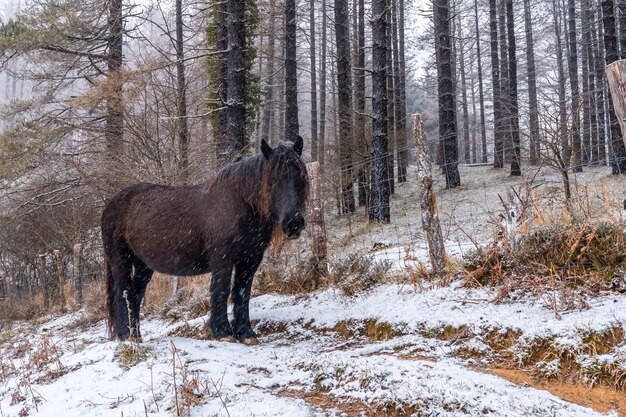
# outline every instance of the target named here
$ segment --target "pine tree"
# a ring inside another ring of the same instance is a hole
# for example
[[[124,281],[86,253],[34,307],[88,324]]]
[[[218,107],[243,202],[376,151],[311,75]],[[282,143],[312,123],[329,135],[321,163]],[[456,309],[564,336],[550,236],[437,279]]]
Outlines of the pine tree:
[[[459,186],[461,182],[458,166],[458,149],[457,140],[456,109],[454,95],[454,80],[452,72],[451,42],[450,13],[449,0],[435,0],[433,4],[435,35],[437,39],[438,53],[438,88],[439,110],[439,134],[442,145],[444,172],[446,180],[446,188],[454,188]]]
[[[580,106],[580,95],[578,79],[578,58],[577,47],[576,22],[576,0],[568,0],[568,36],[569,42],[568,65],[571,91],[572,115],[572,144],[571,148],[572,152],[572,168],[573,172],[582,172],[580,121],[580,116],[579,112]]]
[[[341,213],[354,213],[356,210],[353,187],[352,168],[353,125],[352,84],[352,76],[349,27],[348,8],[347,0],[335,0],[335,28],[337,52],[337,79],[338,101],[339,131],[339,149],[341,192]]]
[[[499,51],[498,39],[499,41],[498,29],[497,0],[489,0],[490,31],[491,64],[493,107],[494,131],[494,168],[502,168],[504,163],[503,150],[502,113],[501,90]]]
[[[474,0],[475,24],[476,48],[476,58],[478,66],[479,95],[480,109],[480,120],[481,142],[481,162],[485,164],[488,163],[486,130],[485,112],[484,89],[483,80],[482,59],[480,39],[478,8],[478,0]]]
[[[508,55],[509,61],[508,65],[509,71],[509,99],[510,131],[512,150],[510,176],[521,176],[521,161],[520,142],[519,119],[519,112],[517,86],[517,67],[516,44],[514,28],[513,0],[507,0],[506,7],[507,21]]]
[[[285,98],[286,102],[285,117],[285,139],[294,141],[299,134],[297,85],[298,81],[297,74],[296,35],[297,31],[296,12],[296,0],[286,0],[285,5]]]
[[[530,141],[529,145],[530,155],[529,161],[531,165],[538,165],[540,161],[540,147],[539,145],[541,141],[539,125],[539,116],[537,92],[536,72],[534,48],[533,29],[530,4],[530,0],[523,0],[524,9],[526,44],[526,52],[527,74],[528,85],[529,113]]]
[[[386,18],[387,6],[385,0],[373,0],[372,5],[372,152],[371,199],[369,210],[369,222],[385,223],[390,221],[389,192],[387,185],[387,176],[388,172],[386,159],[388,154],[387,143],[387,108],[386,39],[387,25]]]

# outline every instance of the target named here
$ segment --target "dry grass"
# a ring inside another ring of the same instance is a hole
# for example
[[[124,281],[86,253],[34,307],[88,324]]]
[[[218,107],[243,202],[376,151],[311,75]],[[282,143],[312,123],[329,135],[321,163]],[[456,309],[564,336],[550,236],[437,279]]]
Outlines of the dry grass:
[[[465,259],[465,279],[468,285],[498,285],[500,289],[496,302],[520,292],[529,292],[539,296],[553,297],[554,308],[587,307],[582,295],[610,289],[622,278],[626,270],[626,241],[624,233],[625,223],[618,219],[607,218],[599,220],[585,221],[550,218],[536,216],[521,227],[511,239],[503,234],[497,237],[487,248],[477,251]]]
[[[156,315],[173,320],[184,318],[190,319],[206,315],[210,308],[210,294],[209,290],[211,277],[209,274],[187,277],[179,277],[179,289],[174,297],[172,293],[174,281],[172,277],[159,273],[155,273],[147,289],[144,301],[142,306],[142,310],[145,315]]]

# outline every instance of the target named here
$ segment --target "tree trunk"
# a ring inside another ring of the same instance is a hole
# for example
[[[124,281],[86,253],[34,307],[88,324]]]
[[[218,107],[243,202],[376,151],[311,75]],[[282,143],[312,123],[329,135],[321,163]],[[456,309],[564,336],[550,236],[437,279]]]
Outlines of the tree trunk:
[[[604,48],[601,12],[598,12],[598,19],[592,19],[591,22],[596,21],[598,25],[594,25],[595,30],[592,31],[592,37],[595,48],[595,75],[597,83],[596,92],[596,103],[598,123],[597,124],[598,135],[597,156],[597,163],[604,166],[607,162],[606,153],[607,134],[608,131],[606,123],[606,106],[605,93],[606,87],[604,77],[605,60],[604,53]]]
[[[387,29],[386,19],[387,5],[385,0],[373,0],[372,7],[372,116],[372,146],[373,150],[371,184],[371,201],[369,209],[369,222],[385,223],[390,221],[389,198],[387,183],[387,164],[386,160],[388,151],[387,146],[387,92],[386,87],[387,77],[386,70],[387,66],[386,57],[386,33]]]
[[[589,6],[585,0],[581,0],[580,24],[581,32],[581,48],[580,52],[581,60],[581,77],[582,91],[581,102],[582,110],[581,133],[581,163],[585,165],[589,164],[591,157],[591,137],[590,114],[590,106],[589,73],[590,63],[588,59],[587,51],[590,40],[589,23],[586,19]]]
[[[596,60],[594,53],[592,34],[594,30],[594,12],[590,0],[583,0],[582,7],[584,22],[585,20],[584,42],[586,49],[583,53],[586,54],[588,66],[587,80],[588,94],[586,95],[589,114],[589,135],[590,139],[589,146],[587,150],[587,156],[588,160],[591,165],[597,165],[598,157],[598,126],[596,98],[597,95],[596,90],[595,70]]]
[[[339,142],[341,201],[342,213],[349,214],[356,212],[353,188],[352,167],[352,148],[353,144],[352,129],[353,124],[352,115],[353,110],[352,101],[352,73],[351,62],[348,8],[347,0],[335,0],[335,28],[337,52],[337,76],[339,131]]]
[[[619,55],[619,59],[626,59],[626,0],[616,0],[616,4],[618,8],[619,14],[619,48],[620,46]]]
[[[400,177],[401,154],[406,146],[406,138],[399,139],[400,134],[405,135],[403,123],[405,122],[402,112],[400,85],[400,66],[399,51],[398,26],[403,23],[399,22],[398,9],[398,4],[399,0],[391,0],[391,13],[393,16],[392,39],[393,55],[393,81],[394,92],[393,96],[394,104],[394,141],[396,152],[396,165],[399,179]],[[393,170],[390,175],[393,175]]]
[[[526,35],[526,52],[527,74],[529,102],[529,125],[530,129],[529,154],[529,161],[530,165],[538,165],[540,162],[540,147],[541,139],[539,125],[539,116],[537,92],[534,46],[532,19],[530,7],[530,0],[524,0],[525,33]]]
[[[516,45],[514,25],[513,0],[507,0],[506,8],[507,12],[508,45],[509,71],[509,102],[510,130],[512,150],[512,154],[510,176],[521,176],[521,159],[520,142],[519,119],[517,84],[517,68]]]
[[[184,42],[183,33],[182,4],[182,0],[176,0],[175,8],[176,10],[176,50],[177,60],[176,64],[177,72],[177,106],[179,151],[180,155],[179,164],[180,175],[183,183],[187,183],[189,176],[189,160],[188,156],[189,140],[189,134],[187,118],[186,84],[185,77],[184,51],[183,46]]]
[[[56,269],[56,276],[58,285],[59,297],[60,308],[63,313],[65,310],[65,305],[64,286],[65,280],[63,263],[63,259],[60,250],[53,250],[53,258],[55,263]]]
[[[434,16],[434,25],[438,48],[438,88],[439,110],[439,134],[442,145],[445,179],[446,177],[446,188],[455,188],[461,184],[458,166],[458,155],[456,113],[454,94],[454,79],[452,75],[450,12],[449,0],[435,0],[433,4]]]
[[[504,161],[503,154],[503,148],[502,115],[502,104],[501,100],[502,94],[501,89],[499,53],[498,52],[498,27],[497,0],[489,0],[490,24],[490,36],[491,58],[493,106],[493,112],[494,126],[493,130],[494,142],[494,168],[503,168]]]
[[[229,23],[228,32],[228,86],[227,90],[228,102],[228,138],[226,146],[228,157],[232,159],[242,154],[246,145],[246,123],[245,90],[246,81],[245,72],[246,65],[245,60],[245,50],[246,46],[245,29],[245,0],[228,0]]]
[[[388,11],[386,15],[387,22],[386,45],[387,75],[387,112],[388,152],[387,160],[388,168],[388,172],[387,177],[390,196],[395,193],[394,160],[394,153],[396,148],[395,143],[395,111],[394,107],[395,103],[394,92],[393,41],[392,43],[393,36],[394,18],[392,11],[393,0],[387,0]]]
[[[358,163],[356,164],[358,172],[357,176],[358,186],[358,202],[360,206],[366,206],[366,212],[369,205],[369,148],[365,129],[366,121],[365,70],[365,21],[364,0],[357,0],[358,13],[354,12],[357,20],[355,28],[356,39],[355,70],[355,93],[354,91],[356,116],[355,117],[355,137]]]
[[[45,310],[48,310],[50,306],[50,288],[48,276],[48,272],[46,266],[46,256],[42,254],[43,255],[39,255],[39,263],[40,273],[39,271],[43,295],[43,305]]]
[[[407,170],[409,154],[408,148],[409,144],[407,140],[407,123],[406,119],[407,115],[406,104],[406,75],[405,52],[405,42],[404,5],[405,0],[396,0],[398,5],[398,56],[399,58],[398,65],[400,73],[398,90],[399,98],[399,113],[400,117],[397,121],[397,126],[396,141],[397,145],[400,150],[398,154],[398,183],[407,182]]]
[[[297,71],[296,38],[297,27],[296,16],[296,0],[286,0],[285,13],[285,97],[286,101],[285,120],[285,139],[294,141],[299,134],[297,86]]]
[[[467,89],[465,65],[465,57],[463,41],[462,24],[460,14],[458,15],[457,30],[460,74],[461,78],[461,86],[462,101],[461,105],[462,109],[463,137],[462,147],[463,153],[463,162],[469,163],[471,159],[470,146],[469,123],[469,115],[468,106]]]
[[[326,63],[327,41],[327,19],[326,0],[322,0],[322,28],[320,52],[321,54],[320,61],[321,65],[320,72],[320,107],[319,128],[318,157],[320,165],[320,170],[323,174],[325,161],[325,144],[326,122]]]
[[[617,175],[626,174],[626,150],[622,138],[618,121],[615,112],[612,100],[608,100],[611,129],[611,142],[613,150],[611,157],[612,174]],[[612,0],[602,0],[605,51],[606,55],[606,64],[609,65],[617,60],[617,43],[615,27],[615,18],[613,4]]]
[[[315,23],[316,25],[315,16],[315,0],[310,0],[309,4],[310,8],[310,57],[311,79],[311,124],[311,156],[313,161],[317,161],[318,157],[317,150],[318,140],[317,100],[317,85],[316,62],[316,38]]]
[[[511,120],[510,105],[509,101],[510,97],[509,88],[509,66],[506,20],[506,0],[499,0],[498,9],[499,31],[500,63],[501,72],[500,73],[501,112],[503,142],[502,140],[503,161],[507,163],[511,163],[511,151],[512,147],[511,128]]]
[[[272,116],[274,108],[275,71],[276,49],[275,41],[276,31],[276,5],[275,0],[270,0],[268,9],[269,27],[267,53],[268,55],[266,69],[267,78],[264,98],[264,103],[262,115],[261,130],[261,138],[271,145],[270,134],[270,127],[272,123]],[[311,145],[312,158],[317,159],[317,148],[313,142]]]
[[[123,63],[123,0],[110,0],[108,20],[107,61],[108,72],[107,77],[110,88],[106,103],[107,109],[105,116],[105,135],[108,158],[112,170],[117,164],[116,162],[119,157],[123,142],[123,81],[121,72]]]
[[[567,124],[565,88],[565,73],[564,69],[561,30],[560,11],[557,5],[557,1],[553,0],[553,12],[556,44],[558,83],[558,88],[557,90],[559,102],[559,116],[558,135],[561,147],[561,152],[560,157],[563,165],[562,170],[568,171],[569,167],[570,155],[571,157],[569,142],[567,136]]]
[[[471,163],[474,164],[478,163],[478,145],[477,141],[478,129],[478,118],[476,94],[476,86],[474,80],[476,79],[474,69],[474,62],[478,60],[474,55],[475,55],[474,51],[470,47],[469,51],[470,55],[469,59],[470,65],[470,92],[471,96],[470,98],[472,105],[471,139]]]
[[[580,105],[580,96],[578,80],[578,60],[577,47],[576,22],[576,0],[568,0],[568,13],[569,43],[568,66],[571,90],[572,116],[572,168],[573,172],[582,172],[581,144],[580,123],[580,117],[579,113]]]
[[[485,164],[488,163],[486,130],[484,94],[483,75],[482,64],[482,58],[480,42],[480,35],[478,15],[478,0],[474,0],[475,22],[476,49],[477,57],[478,71],[479,91],[480,113],[481,148],[481,162]]]
[[[75,301],[78,308],[82,307],[83,299],[83,284],[81,267],[83,244],[76,244],[73,248],[73,277],[75,293]]]
[[[228,1],[224,0],[216,3],[216,46],[218,50],[223,52],[216,58],[216,75],[214,85],[215,100],[217,100],[218,111],[213,126],[213,136],[216,144],[215,148],[216,156],[219,165],[225,165],[229,160],[229,152],[227,148],[228,140],[228,76],[229,55],[228,50],[229,45],[228,34],[228,20],[229,16],[228,9],[229,5]]]

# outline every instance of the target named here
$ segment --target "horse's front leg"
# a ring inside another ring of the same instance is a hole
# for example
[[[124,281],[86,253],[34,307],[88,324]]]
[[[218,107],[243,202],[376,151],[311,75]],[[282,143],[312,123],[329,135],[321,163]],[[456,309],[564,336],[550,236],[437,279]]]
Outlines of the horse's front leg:
[[[235,278],[232,295],[234,307],[234,337],[245,344],[253,345],[259,343],[255,333],[252,329],[249,316],[249,303],[253,278],[256,271],[261,262],[263,254],[259,255],[245,261],[240,262],[235,265]]]
[[[209,326],[212,333],[212,338],[224,341],[234,341],[232,329],[228,321],[227,308],[227,304],[230,288],[232,273],[232,264],[224,264],[212,271],[211,289],[211,314],[209,322]]]

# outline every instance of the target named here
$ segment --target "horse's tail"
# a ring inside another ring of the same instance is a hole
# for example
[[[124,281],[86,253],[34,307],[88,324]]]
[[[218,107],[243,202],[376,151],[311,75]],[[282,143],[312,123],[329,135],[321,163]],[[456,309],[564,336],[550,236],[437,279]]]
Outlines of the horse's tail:
[[[104,259],[105,279],[106,281],[105,286],[106,298],[105,303],[105,308],[107,316],[106,319],[109,338],[113,339],[115,336],[115,330],[117,326],[117,318],[115,312],[114,301],[114,292],[113,288],[114,284],[112,271],[109,259],[106,253]]]

